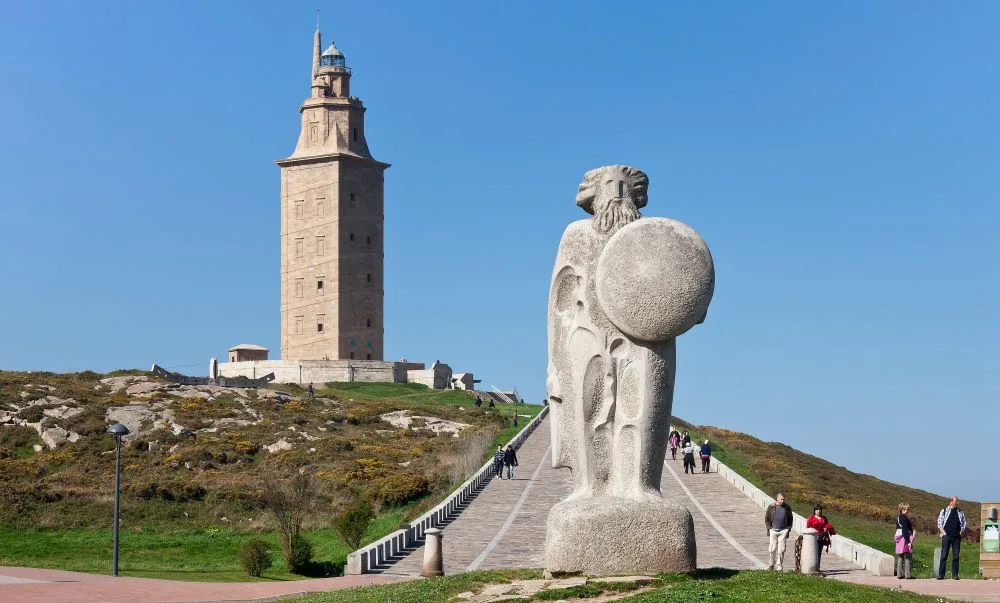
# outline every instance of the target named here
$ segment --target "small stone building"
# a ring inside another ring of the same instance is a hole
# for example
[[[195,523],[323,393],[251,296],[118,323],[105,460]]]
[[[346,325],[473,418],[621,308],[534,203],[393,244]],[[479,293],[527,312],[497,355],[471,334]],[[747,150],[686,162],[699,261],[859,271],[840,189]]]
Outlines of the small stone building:
[[[251,344],[239,344],[228,349],[229,354],[228,358],[230,362],[255,361],[268,360],[269,349],[262,346]]]

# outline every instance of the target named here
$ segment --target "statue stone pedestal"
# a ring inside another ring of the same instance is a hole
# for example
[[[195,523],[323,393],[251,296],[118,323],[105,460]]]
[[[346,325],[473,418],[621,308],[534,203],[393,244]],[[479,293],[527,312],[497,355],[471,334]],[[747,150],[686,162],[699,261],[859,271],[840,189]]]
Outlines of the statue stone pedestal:
[[[643,500],[606,496],[597,496],[567,500],[554,505],[548,516],[545,567],[551,573],[581,572],[591,576],[630,575],[654,575],[665,572],[686,572],[696,569],[696,549],[694,525],[691,514],[681,505],[665,500]]]

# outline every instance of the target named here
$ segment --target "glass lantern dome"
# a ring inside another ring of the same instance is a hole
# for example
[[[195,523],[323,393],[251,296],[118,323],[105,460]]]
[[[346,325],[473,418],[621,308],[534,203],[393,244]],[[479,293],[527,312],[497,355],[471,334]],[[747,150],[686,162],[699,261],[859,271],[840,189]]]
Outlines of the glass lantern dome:
[[[335,67],[344,68],[346,67],[345,58],[342,52],[332,43],[321,55],[320,65],[326,67]]]

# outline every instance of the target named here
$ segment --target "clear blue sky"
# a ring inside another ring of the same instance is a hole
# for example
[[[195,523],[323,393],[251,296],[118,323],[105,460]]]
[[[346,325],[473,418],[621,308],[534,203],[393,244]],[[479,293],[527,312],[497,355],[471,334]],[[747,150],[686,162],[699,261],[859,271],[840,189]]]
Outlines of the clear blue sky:
[[[0,14],[0,258],[0,366],[11,369],[106,370],[157,363],[203,374],[208,358],[241,341],[278,348],[279,223],[278,160],[292,153],[299,130],[298,106],[308,94],[313,10],[321,7],[325,41],[333,36],[354,70],[352,89],[368,105],[366,132],[374,157],[394,165],[386,174],[386,349],[388,358],[440,359],[535,401],[544,397],[546,297],[556,246],[565,224],[584,215],[573,203],[576,186],[587,168],[623,162],[646,170],[651,182],[647,214],[678,218],[700,231],[714,252],[718,284],[707,322],[681,338],[674,413],[688,420],[749,432],[897,482],[972,498],[1000,498],[1000,485],[968,455],[995,458],[998,393],[1000,166],[1000,3],[892,2],[400,3],[187,2],[7,3]]]

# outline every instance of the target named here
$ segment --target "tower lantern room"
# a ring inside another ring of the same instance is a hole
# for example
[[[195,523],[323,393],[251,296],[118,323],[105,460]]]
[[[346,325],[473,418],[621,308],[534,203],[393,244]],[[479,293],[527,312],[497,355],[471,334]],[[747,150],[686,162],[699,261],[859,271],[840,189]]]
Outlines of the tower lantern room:
[[[315,33],[313,46],[312,97],[317,98],[331,97],[340,98],[349,98],[349,83],[351,72],[346,65],[346,59],[343,53],[332,42],[326,50],[321,53],[321,36],[318,28]]]

